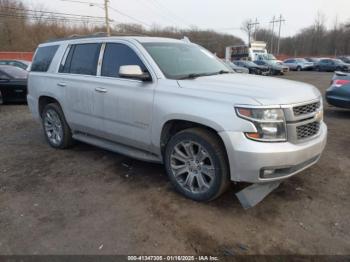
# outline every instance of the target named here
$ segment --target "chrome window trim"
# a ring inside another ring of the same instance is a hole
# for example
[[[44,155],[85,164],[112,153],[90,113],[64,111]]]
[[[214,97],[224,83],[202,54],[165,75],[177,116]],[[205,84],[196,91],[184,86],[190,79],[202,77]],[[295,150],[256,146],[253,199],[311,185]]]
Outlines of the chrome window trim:
[[[99,77],[101,76],[101,72],[103,59],[104,54],[106,45],[106,43],[102,43],[101,46],[100,52],[97,65],[97,71],[96,76]]]

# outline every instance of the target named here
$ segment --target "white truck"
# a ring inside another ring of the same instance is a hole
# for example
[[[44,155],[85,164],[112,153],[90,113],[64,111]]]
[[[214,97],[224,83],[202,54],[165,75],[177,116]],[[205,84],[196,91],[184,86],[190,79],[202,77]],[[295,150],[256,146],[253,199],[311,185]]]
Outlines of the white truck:
[[[241,60],[241,59],[253,61],[262,60],[268,60],[275,63],[281,62],[274,57],[273,54],[268,53],[267,48],[266,49],[267,44],[265,42],[261,41],[253,41],[255,42],[252,42],[248,45],[238,45],[230,46],[226,47],[225,58],[225,60],[229,61],[236,60]]]

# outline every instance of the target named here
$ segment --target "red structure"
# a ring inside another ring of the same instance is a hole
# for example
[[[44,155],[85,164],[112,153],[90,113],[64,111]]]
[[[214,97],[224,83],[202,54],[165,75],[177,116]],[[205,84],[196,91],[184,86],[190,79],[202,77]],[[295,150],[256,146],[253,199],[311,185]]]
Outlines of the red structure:
[[[32,61],[32,60],[34,53],[32,52],[0,52],[0,59],[14,59],[23,60]]]

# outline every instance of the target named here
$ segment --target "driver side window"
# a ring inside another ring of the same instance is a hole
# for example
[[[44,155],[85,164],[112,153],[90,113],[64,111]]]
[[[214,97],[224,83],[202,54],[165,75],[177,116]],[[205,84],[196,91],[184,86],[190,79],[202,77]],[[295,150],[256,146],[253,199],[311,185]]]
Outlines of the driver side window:
[[[128,65],[136,65],[140,66],[140,67],[143,72],[149,72],[141,60],[135,52],[131,48],[124,44],[116,43],[107,43],[105,49],[104,53],[102,66],[101,71],[101,76],[112,77],[119,78],[119,70],[121,66]]]

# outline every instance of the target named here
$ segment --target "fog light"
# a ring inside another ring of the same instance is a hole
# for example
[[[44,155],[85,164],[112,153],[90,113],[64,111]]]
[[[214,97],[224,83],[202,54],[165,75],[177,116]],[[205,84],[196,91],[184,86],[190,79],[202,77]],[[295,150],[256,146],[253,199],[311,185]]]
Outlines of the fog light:
[[[275,170],[271,169],[266,169],[264,170],[263,170],[262,174],[262,178],[268,178],[274,175],[275,174]]]

